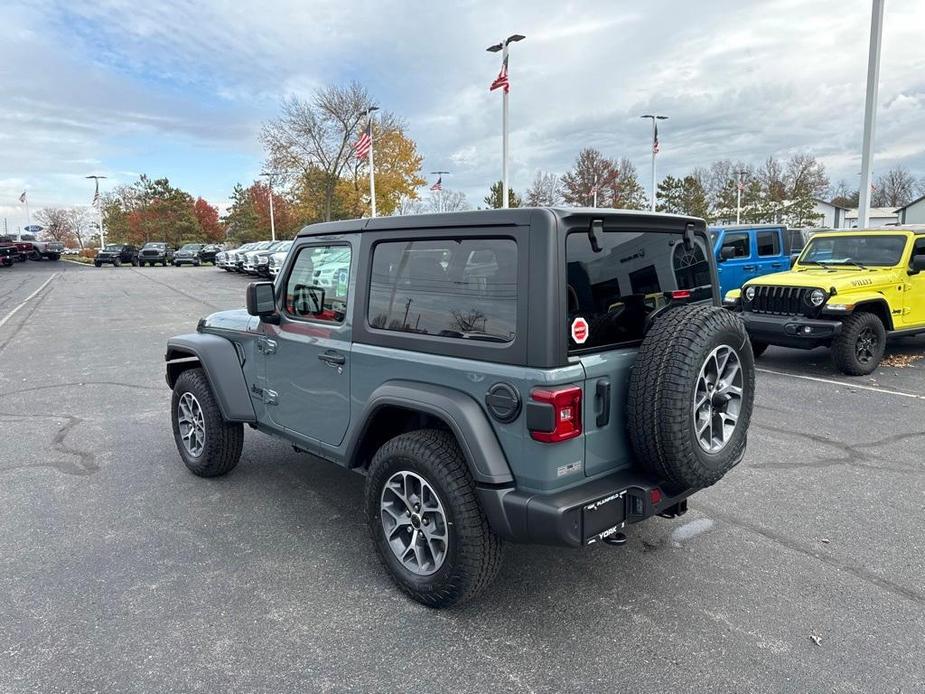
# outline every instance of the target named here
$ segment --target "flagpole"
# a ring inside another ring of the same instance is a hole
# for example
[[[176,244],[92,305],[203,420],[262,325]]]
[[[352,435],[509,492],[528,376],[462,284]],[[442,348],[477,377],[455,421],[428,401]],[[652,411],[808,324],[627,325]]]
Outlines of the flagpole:
[[[509,208],[508,178],[508,157],[509,147],[508,136],[509,91],[506,87],[503,91],[503,114],[502,169],[502,208]],[[509,71],[508,57],[509,53],[508,42],[505,41],[502,53],[502,61]]]
[[[509,139],[508,117],[509,109],[509,83],[503,87],[502,102],[502,208],[509,208],[508,171]],[[509,43],[520,41],[526,38],[522,35],[515,34],[510,36],[501,43],[492,46],[486,49],[490,52],[502,51],[502,66],[505,76],[509,81]]]
[[[667,116],[656,114],[645,114],[640,117],[644,119],[647,118],[651,119],[653,128],[652,150],[651,171],[651,203],[650,207],[652,212],[656,211],[657,194],[656,179],[656,162],[657,146],[658,142],[657,137],[657,120],[664,120],[669,118]]]
[[[105,176],[90,175],[84,178],[95,180],[95,193],[93,201],[97,208],[98,216],[98,226],[100,237],[100,251],[105,247],[105,235],[102,218],[102,199],[99,193],[99,180],[107,177]]]

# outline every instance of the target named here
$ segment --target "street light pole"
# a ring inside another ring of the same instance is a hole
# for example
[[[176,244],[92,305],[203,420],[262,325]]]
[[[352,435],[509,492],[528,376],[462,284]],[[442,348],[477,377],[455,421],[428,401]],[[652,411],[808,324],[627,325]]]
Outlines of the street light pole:
[[[858,228],[863,229],[869,225],[873,149],[876,124],[876,113],[878,96],[879,76],[884,0],[873,0],[868,65],[866,99],[862,151],[862,168],[859,195]]]
[[[737,208],[736,225],[740,224],[741,210],[741,205],[742,181],[742,171],[737,171]]]
[[[486,51],[493,52],[502,51],[502,69],[505,79],[502,97],[503,102],[502,111],[502,208],[509,208],[508,173],[509,131],[508,123],[509,93],[508,71],[509,67],[509,44],[523,40],[526,36],[515,34],[510,36],[501,43],[489,47]]]
[[[271,240],[276,242],[275,229],[275,222],[274,207],[272,185],[272,177],[276,172],[262,172],[260,175],[268,178],[268,189],[271,230]]]
[[[657,120],[668,120],[668,116],[656,114],[645,114],[640,117],[644,119],[651,119],[653,128],[653,136],[651,162],[651,211],[656,212],[657,189],[656,184],[656,154],[658,153],[659,145],[657,131]]]
[[[105,236],[102,219],[102,200],[99,194],[99,181],[106,178],[106,176],[91,175],[84,178],[89,179],[95,179],[95,188],[94,203],[96,204],[98,215],[98,226],[100,237],[100,249],[104,248],[105,244]]]

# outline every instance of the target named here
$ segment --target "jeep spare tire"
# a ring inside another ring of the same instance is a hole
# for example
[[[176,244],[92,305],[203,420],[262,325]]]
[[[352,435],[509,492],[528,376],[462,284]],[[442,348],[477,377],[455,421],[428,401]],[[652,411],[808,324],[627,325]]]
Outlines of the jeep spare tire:
[[[752,347],[743,323],[731,312],[717,307],[701,305],[671,308],[656,319],[644,339],[631,373],[627,406],[627,425],[630,442],[641,465],[666,485],[670,493],[713,485],[739,462],[744,452],[754,396],[755,373]]]

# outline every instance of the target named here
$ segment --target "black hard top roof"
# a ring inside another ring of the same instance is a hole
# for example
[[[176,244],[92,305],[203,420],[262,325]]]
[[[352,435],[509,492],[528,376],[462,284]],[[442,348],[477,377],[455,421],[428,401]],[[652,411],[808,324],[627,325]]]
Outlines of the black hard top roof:
[[[550,220],[559,220],[566,226],[592,219],[618,219],[637,218],[643,223],[666,222],[682,225],[692,223],[703,227],[704,221],[700,218],[646,211],[579,207],[557,207],[553,208],[528,208],[494,209],[444,213],[366,218],[321,223],[307,226],[300,230],[296,237],[303,237],[327,234],[338,234],[374,231],[421,229],[474,226],[525,226],[538,221],[545,216]]]

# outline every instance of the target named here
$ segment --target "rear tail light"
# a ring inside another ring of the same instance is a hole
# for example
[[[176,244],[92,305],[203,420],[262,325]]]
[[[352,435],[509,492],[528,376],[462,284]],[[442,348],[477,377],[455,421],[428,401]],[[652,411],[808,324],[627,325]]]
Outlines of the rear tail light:
[[[581,405],[582,393],[581,388],[574,386],[557,389],[536,389],[531,392],[531,400],[552,409],[552,416],[545,418],[547,425],[542,428],[531,428],[530,433],[534,440],[547,443],[555,443],[574,438],[580,435],[582,431],[581,418]]]
[[[675,290],[671,292],[671,298],[675,300],[680,300],[687,299],[691,297],[691,292],[688,290]]]

